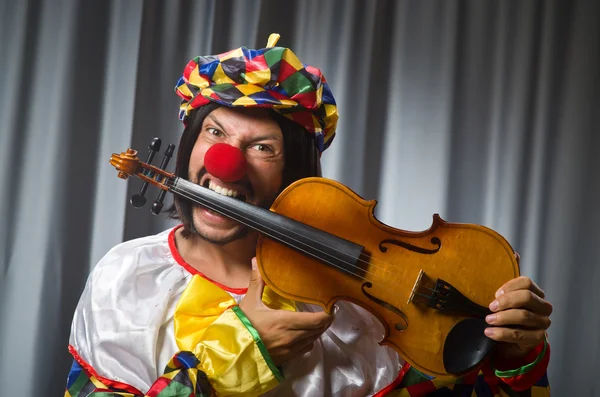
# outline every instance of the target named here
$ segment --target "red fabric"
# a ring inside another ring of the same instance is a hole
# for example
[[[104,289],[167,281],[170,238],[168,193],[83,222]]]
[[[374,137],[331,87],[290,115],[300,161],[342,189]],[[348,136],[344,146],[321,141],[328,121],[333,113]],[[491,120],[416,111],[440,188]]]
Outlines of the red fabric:
[[[324,83],[325,81],[325,80],[321,72],[318,68],[308,65],[305,66],[306,71],[317,76],[321,77],[323,80]]]
[[[206,98],[203,96],[197,96],[193,99],[192,99],[190,104],[194,106],[196,108],[210,103],[210,100]],[[213,94],[213,98],[214,97],[219,98],[217,96]]]
[[[183,74],[187,80],[190,76],[193,71],[197,66],[197,63],[192,60],[186,66],[183,73]]]
[[[314,109],[318,108],[319,104],[317,103],[317,99],[316,92],[309,92],[307,93],[299,93],[293,96],[293,99],[299,103],[302,106],[308,109]]]
[[[157,379],[148,392],[144,397],[155,397],[159,395],[162,391],[166,389],[171,382],[171,380],[163,377],[162,377],[158,379]]]
[[[116,381],[100,376],[93,367],[86,362],[78,353],[72,345],[69,345],[68,349],[71,354],[74,358],[82,367],[88,375],[94,377],[104,384],[114,389],[123,390],[129,393],[136,395],[144,395],[141,391],[127,384]]]
[[[400,370],[397,378],[390,384],[375,394],[374,395],[373,397],[382,397],[386,395],[393,390],[401,383],[404,376],[410,367],[410,364],[406,363],[405,363]]]
[[[417,384],[406,387],[406,390],[410,396],[425,396],[436,391],[438,389],[433,382],[428,380]]]
[[[282,83],[286,79],[292,75],[297,72],[297,69],[293,66],[283,59],[281,59],[279,68],[279,72],[278,81]]]
[[[256,71],[262,71],[268,69],[269,69],[269,67],[263,54],[260,55],[256,56],[247,62],[246,62],[245,66],[246,70],[246,74],[249,73]]]
[[[522,375],[508,378],[499,378],[505,383],[511,387],[514,391],[523,391],[533,386],[546,372],[549,363],[550,355],[550,346],[548,343],[545,354],[541,361],[528,372]],[[506,360],[499,360],[494,362],[497,369],[502,370],[518,368],[533,362],[541,354],[544,345],[543,341],[526,356],[520,359]]]

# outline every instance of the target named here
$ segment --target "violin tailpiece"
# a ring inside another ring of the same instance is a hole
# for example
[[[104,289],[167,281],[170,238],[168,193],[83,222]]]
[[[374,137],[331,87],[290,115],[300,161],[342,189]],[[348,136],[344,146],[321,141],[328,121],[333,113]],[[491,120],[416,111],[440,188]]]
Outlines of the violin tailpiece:
[[[426,306],[440,311],[446,313],[467,315],[472,317],[483,318],[492,312],[489,309],[474,302],[465,296],[457,289],[449,283],[441,279],[434,281],[430,278],[421,270],[418,275],[416,280],[408,302]]]

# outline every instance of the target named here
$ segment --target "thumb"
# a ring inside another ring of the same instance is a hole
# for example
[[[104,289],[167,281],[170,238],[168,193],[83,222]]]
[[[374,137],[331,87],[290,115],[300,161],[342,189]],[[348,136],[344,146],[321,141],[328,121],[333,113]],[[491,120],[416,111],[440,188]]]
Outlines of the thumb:
[[[250,298],[255,299],[255,302],[262,304],[262,298],[265,284],[258,269],[256,256],[252,260],[252,272],[250,278],[248,289],[246,295]]]

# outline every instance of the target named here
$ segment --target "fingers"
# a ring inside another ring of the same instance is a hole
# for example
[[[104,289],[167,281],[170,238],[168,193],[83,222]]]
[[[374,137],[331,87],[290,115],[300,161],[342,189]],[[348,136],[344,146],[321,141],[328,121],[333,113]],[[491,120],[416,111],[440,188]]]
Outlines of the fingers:
[[[261,276],[257,266],[257,260],[255,256],[252,260],[252,270],[248,288],[246,296],[251,297],[255,304],[262,305],[262,298],[265,284]]]
[[[504,311],[486,316],[486,322],[491,325],[499,327],[506,326],[516,326],[534,330],[545,330],[549,328],[551,321],[547,316],[540,315],[524,309],[512,309]]]
[[[517,309],[521,308],[526,309],[538,314],[548,316],[552,313],[552,305],[532,291],[527,289],[522,289],[502,294],[494,301],[489,305],[489,309],[493,312],[497,312],[512,309]]]
[[[279,349],[275,355],[272,354],[272,358],[277,365],[282,364],[291,360],[296,359],[309,352],[314,348],[315,343],[319,336],[316,337],[306,338],[299,340],[285,348]]]
[[[308,352],[312,350],[316,341],[317,341],[321,334],[317,335],[312,335],[308,337],[301,339],[296,342],[291,346],[290,351],[296,354],[300,355]]]
[[[282,320],[286,321],[290,330],[316,330],[323,329],[323,331],[330,326],[334,318],[333,316],[324,312],[286,312],[282,314]]]
[[[489,338],[499,342],[504,342],[517,344],[521,346],[526,345],[536,345],[543,341],[545,336],[545,330],[531,330],[515,328],[489,327],[484,330],[486,336]]]
[[[510,292],[520,290],[529,290],[541,298],[545,298],[545,294],[543,290],[528,277],[522,276],[511,280],[506,283],[496,292],[495,297],[497,298],[501,295]]]
[[[314,347],[314,345],[315,341],[313,341],[307,344],[299,350],[298,351],[298,355],[303,355],[311,351]]]
[[[509,343],[522,349],[536,345],[544,340],[546,330],[551,324],[549,317],[552,312],[552,305],[544,299],[545,294],[529,277],[519,277],[505,283],[496,293],[496,298],[488,307],[493,313],[486,317],[486,322],[492,326],[485,329],[485,335],[496,341]]]

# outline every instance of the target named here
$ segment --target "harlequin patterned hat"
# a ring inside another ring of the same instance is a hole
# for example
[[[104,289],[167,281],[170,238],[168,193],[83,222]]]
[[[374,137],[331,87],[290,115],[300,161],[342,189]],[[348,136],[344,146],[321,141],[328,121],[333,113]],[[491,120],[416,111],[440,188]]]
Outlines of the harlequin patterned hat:
[[[336,103],[324,77],[319,69],[303,64],[290,49],[274,46],[279,38],[279,34],[271,34],[266,48],[255,50],[242,47],[217,55],[196,57],[188,63],[175,88],[176,93],[182,98],[179,117],[185,124],[191,111],[209,103],[214,102],[230,107],[255,107],[270,108],[304,127],[310,133],[314,135],[317,147],[320,153],[329,146],[334,138],[338,116]]]

